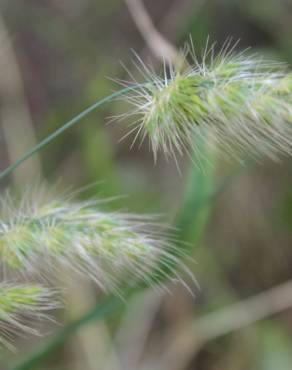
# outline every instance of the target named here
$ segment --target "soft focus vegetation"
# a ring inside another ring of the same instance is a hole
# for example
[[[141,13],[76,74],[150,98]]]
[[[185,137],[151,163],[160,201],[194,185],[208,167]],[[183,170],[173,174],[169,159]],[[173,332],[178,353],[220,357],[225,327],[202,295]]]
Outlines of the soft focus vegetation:
[[[138,97],[140,102],[154,96],[164,102],[157,117],[148,116],[146,134],[154,134],[155,163],[147,137],[140,146],[134,131],[123,139],[135,117],[127,117],[130,103],[118,99],[101,106],[16,169],[1,181],[1,213],[0,236],[1,281],[7,281],[16,273],[18,285],[0,284],[0,320],[5,334],[0,351],[0,369],[109,370],[241,370],[289,370],[291,366],[292,265],[292,175],[291,158],[281,155],[291,153],[290,130],[283,124],[291,121],[291,84],[292,40],[291,35],[292,9],[289,1],[279,0],[170,0],[143,0],[154,24],[170,43],[165,49],[151,45],[155,32],[148,38],[139,28],[140,16],[127,8],[135,1],[99,0],[2,0],[0,7],[0,141],[0,169],[6,168],[30,148],[87,107],[118,89],[123,80],[141,79],[140,63],[130,50],[134,49],[145,64],[159,70],[162,64],[160,52],[168,53],[166,59],[176,58],[176,48],[192,37],[195,50],[201,55],[209,37],[209,45],[216,41],[213,54],[217,56],[227,39],[232,36],[237,54],[249,47],[245,55],[253,61],[255,51],[260,70],[254,64],[251,71],[242,65],[243,56],[222,73],[232,81],[213,97],[211,90],[217,75],[201,73],[190,75],[191,82],[179,79],[179,101],[188,119],[206,123],[205,114],[214,123],[223,117],[220,141],[228,132],[228,121],[236,118],[241,123],[247,118],[250,123],[268,124],[270,129],[265,137],[271,144],[263,148],[257,132],[239,154],[233,151],[237,138],[231,135],[223,158],[213,151],[195,130],[183,132],[185,143],[194,145],[200,156],[180,155],[181,143],[176,141],[171,144],[178,149],[174,159],[158,148],[170,149],[153,129],[169,111],[173,104],[154,86]],[[49,201],[39,207],[40,187],[53,189],[57,181],[57,194],[68,189],[83,189],[68,200]],[[181,90],[188,91],[199,108],[195,113],[190,102],[181,101]],[[172,111],[171,121],[183,126],[181,112]],[[155,214],[154,224],[159,226],[159,234],[148,218],[130,215]],[[261,64],[261,58],[278,62],[272,67]],[[105,252],[101,266],[95,266],[96,257]],[[125,119],[118,124],[110,122],[121,114]],[[26,194],[22,204],[12,202],[22,194]],[[256,94],[263,94],[263,100],[255,107]],[[257,161],[250,157],[250,148],[256,149]],[[183,264],[176,275],[177,261],[183,257]],[[171,253],[159,251],[158,246],[168,247]],[[29,257],[27,245],[36,246]],[[58,261],[52,264],[49,248]],[[167,230],[161,220],[175,228]],[[162,263],[153,268],[158,255]],[[210,113],[207,99],[214,103]],[[114,199],[104,205],[101,199]],[[62,301],[55,304],[55,294]],[[275,129],[280,122],[279,137]],[[47,320],[47,309],[52,309]],[[40,242],[43,248],[38,256]],[[154,268],[152,277],[147,273]],[[51,285],[53,294],[46,288]]]

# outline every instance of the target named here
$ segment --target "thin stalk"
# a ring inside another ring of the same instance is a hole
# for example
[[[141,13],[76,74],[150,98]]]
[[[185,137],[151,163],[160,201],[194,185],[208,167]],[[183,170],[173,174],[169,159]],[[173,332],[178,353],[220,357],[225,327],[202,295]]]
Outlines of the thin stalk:
[[[24,357],[21,361],[10,368],[12,370],[31,370],[35,368],[39,365],[41,361],[45,359],[53,352],[57,349],[65,342],[68,337],[72,335],[82,327],[87,324],[91,322],[96,320],[100,320],[107,316],[120,307],[123,301],[117,298],[112,298],[104,302],[95,306],[78,319],[74,321],[67,325],[62,329],[54,336],[49,340],[39,347],[25,358]]]
[[[0,173],[0,180],[1,180],[12,172],[25,161],[31,157],[47,145],[54,139],[59,136],[67,130],[75,125],[81,121],[85,117],[94,111],[99,107],[104,104],[134,89],[138,89],[146,85],[144,84],[140,84],[127,87],[115,92],[108,96],[96,102],[80,113],[67,122],[62,126],[49,135],[44,139],[34,146],[29,150],[21,157],[1,172]]]
[[[197,138],[196,143],[197,149],[200,153],[200,160],[199,165],[195,164],[196,158],[196,152],[194,155],[193,160],[190,164],[185,183],[181,208],[179,213],[178,213],[175,226],[177,227],[183,241],[189,243],[189,248],[194,249],[194,247],[198,245],[204,233],[210,214],[213,198],[216,197],[217,189],[215,186],[215,181],[216,159],[217,155],[216,150],[209,145],[209,142],[201,140],[201,138]]]

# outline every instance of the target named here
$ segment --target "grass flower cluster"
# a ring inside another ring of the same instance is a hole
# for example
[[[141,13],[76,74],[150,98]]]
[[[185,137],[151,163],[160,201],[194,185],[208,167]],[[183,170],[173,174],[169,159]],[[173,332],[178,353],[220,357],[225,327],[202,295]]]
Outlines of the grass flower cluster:
[[[258,157],[267,156],[274,159],[280,154],[290,155],[292,151],[292,73],[287,71],[283,64],[270,62],[255,56],[249,56],[246,52],[235,54],[228,41],[220,53],[215,57],[213,47],[206,49],[199,61],[191,44],[187,46],[182,67],[164,66],[164,76],[157,75],[152,68],[148,67],[139,59],[139,63],[135,63],[146,80],[151,82],[140,89],[133,89],[124,98],[135,108],[125,114],[125,117],[136,116],[131,131],[136,133],[135,141],[140,134],[142,140],[149,136],[155,158],[160,147],[167,156],[174,156],[177,152],[181,154],[197,148],[195,144],[198,137],[208,142],[230,157],[242,158],[242,154]],[[190,65],[186,59],[190,59]]]
[[[52,292],[45,287],[37,284],[27,284],[3,283],[0,284],[0,343],[9,344],[10,337],[15,333],[15,329],[22,332],[31,332],[35,334],[38,333],[31,328],[29,321],[31,319],[46,317],[46,312],[49,310],[57,307],[57,305],[53,298]]]
[[[47,199],[35,194],[19,203],[15,201],[8,195],[2,198],[0,229],[0,254],[1,268],[4,276],[14,275],[19,278],[39,279],[48,282],[51,278],[55,283],[55,278],[61,270],[67,273],[77,274],[94,282],[103,290],[122,295],[122,290],[127,287],[132,287],[142,282],[148,285],[156,283],[156,276],[151,275],[154,270],[163,275],[163,264],[173,271],[179,260],[178,253],[174,253],[172,244],[163,234],[161,227],[153,223],[150,218],[124,213],[105,212],[100,210],[101,201],[74,201],[70,197]],[[41,287],[34,286],[20,287],[13,290],[12,285],[5,294],[5,287],[1,288],[4,293],[0,299],[0,321],[16,322],[17,312],[29,310],[33,312],[37,305],[42,309],[43,297]],[[157,270],[158,262],[161,269]]]

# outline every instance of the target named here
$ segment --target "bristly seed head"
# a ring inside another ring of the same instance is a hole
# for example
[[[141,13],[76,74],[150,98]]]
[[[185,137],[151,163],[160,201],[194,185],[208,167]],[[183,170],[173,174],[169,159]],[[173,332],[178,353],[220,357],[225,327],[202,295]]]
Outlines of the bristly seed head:
[[[185,151],[196,150],[196,138],[202,138],[206,143],[214,146],[226,154],[241,159],[243,153],[258,157],[267,156],[274,159],[280,154],[292,155],[292,73],[287,71],[283,64],[268,62],[254,56],[249,56],[245,53],[235,54],[229,40],[218,55],[214,57],[214,46],[204,51],[201,62],[198,61],[192,43],[186,47],[184,67],[164,66],[164,74],[161,78],[153,72],[153,68],[147,67],[139,57],[136,66],[149,83],[143,83],[141,87],[133,89],[122,98],[134,106],[133,110],[123,115],[124,118],[135,116],[137,117],[130,132],[136,132],[135,141],[140,134],[142,141],[148,136],[152,147],[155,159],[159,148],[168,156],[175,156],[177,152],[181,154]],[[186,60],[190,56],[191,65]],[[139,83],[134,79],[134,85]]]
[[[98,201],[78,202],[68,198],[61,199],[35,201],[27,199],[20,205],[7,196],[2,201],[0,228],[0,259],[3,271],[7,273],[12,271],[27,276],[39,274],[47,279],[51,276],[58,275],[51,273],[61,267],[79,274],[96,282],[101,289],[119,294],[123,288],[135,285],[142,281],[154,284],[156,280],[151,276],[151,272],[157,264],[177,265],[171,269],[173,274],[179,262],[178,250],[174,253],[175,246],[163,233],[160,225],[154,225],[150,218],[123,213],[102,212]],[[31,198],[39,198],[34,194]]]
[[[0,343],[10,347],[11,337],[15,335],[16,332],[37,334],[37,331],[31,327],[31,319],[38,319],[47,317],[46,311],[57,308],[57,305],[52,294],[52,291],[40,285],[34,284],[25,284],[5,283],[1,282],[0,287]]]
[[[123,296],[123,290],[140,284],[167,289],[164,284],[166,279],[178,281],[185,285],[177,271],[182,269],[193,277],[181,260],[183,253],[169,237],[163,232],[164,226],[155,224],[151,218],[122,213],[104,212],[100,210],[101,201],[74,201],[71,195],[64,197],[52,197],[53,201],[45,194],[34,192],[23,197],[21,202],[16,201],[8,193],[0,199],[0,270],[2,274],[2,281],[6,281],[13,276],[15,283],[0,285],[0,341],[8,346],[12,328],[35,333],[25,322],[25,318],[35,315],[40,317],[45,309],[55,308],[59,306],[48,289],[38,285],[19,285],[16,281],[31,281],[35,279],[44,279],[48,283],[58,277],[60,270],[77,274],[94,282],[103,290]]]

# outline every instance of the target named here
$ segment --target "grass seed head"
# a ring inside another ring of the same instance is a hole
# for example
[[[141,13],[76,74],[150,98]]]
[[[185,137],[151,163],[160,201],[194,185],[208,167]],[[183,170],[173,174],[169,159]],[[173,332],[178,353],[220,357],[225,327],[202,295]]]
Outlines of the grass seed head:
[[[37,330],[32,328],[31,324],[32,320],[46,319],[48,311],[57,307],[56,301],[55,301],[51,290],[43,286],[36,284],[22,284],[1,282],[0,287],[0,343],[1,343],[9,347],[12,339],[16,333],[29,333],[38,334]]]
[[[22,201],[22,205],[9,199],[9,207],[6,200],[2,199],[2,212],[0,224],[0,258],[3,271],[11,271],[25,275],[39,274],[46,278],[57,275],[57,271],[61,268],[81,275],[94,281],[105,291],[119,292],[123,287],[135,285],[143,281],[147,282],[154,281],[150,279],[151,272],[156,264],[161,262],[168,263],[173,258],[173,243],[165,236],[162,226],[155,225],[150,218],[125,213],[105,212],[100,209],[99,201],[76,201],[66,198],[46,200],[33,201],[35,194],[29,199]]]
[[[143,141],[148,135],[155,159],[160,148],[169,157],[186,151],[197,150],[196,143],[197,137],[202,138],[209,144],[214,146],[227,156],[241,158],[243,154],[259,157],[266,156],[276,159],[279,154],[292,155],[292,75],[283,64],[266,61],[256,56],[250,56],[245,52],[236,54],[229,41],[216,57],[214,51],[214,46],[204,51],[200,63],[196,57],[192,43],[187,47],[185,67],[164,66],[164,72],[162,76],[156,75],[152,68],[148,67],[138,58],[139,62],[136,66],[149,83],[130,91],[124,98],[133,106],[132,110],[122,117],[126,118],[136,116],[131,132],[136,131],[135,141],[139,135]]]

